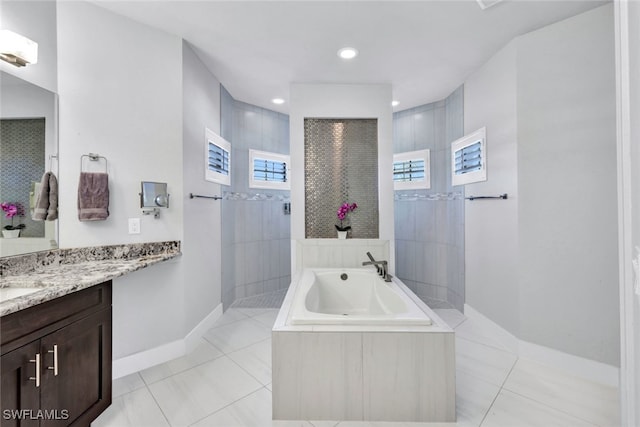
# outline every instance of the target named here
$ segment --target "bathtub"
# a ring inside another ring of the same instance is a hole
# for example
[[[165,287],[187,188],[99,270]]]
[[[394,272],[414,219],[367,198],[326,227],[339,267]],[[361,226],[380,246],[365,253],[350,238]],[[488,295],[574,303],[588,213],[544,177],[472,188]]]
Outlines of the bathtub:
[[[408,289],[395,278],[390,282],[386,282],[379,276],[374,267],[368,268],[334,269],[308,269],[304,270],[298,283],[288,321],[289,325],[385,325],[389,326],[416,325],[432,325],[432,320],[409,296]]]
[[[298,272],[293,279],[272,330],[272,414],[274,419],[291,420],[359,420],[401,422],[455,422],[455,336],[453,330],[398,279],[386,282],[378,276],[375,268],[325,268],[307,267]]]

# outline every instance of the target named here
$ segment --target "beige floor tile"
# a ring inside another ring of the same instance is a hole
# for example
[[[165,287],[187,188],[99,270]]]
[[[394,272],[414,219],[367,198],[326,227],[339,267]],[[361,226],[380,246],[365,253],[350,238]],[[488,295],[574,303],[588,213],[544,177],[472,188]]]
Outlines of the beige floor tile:
[[[161,427],[165,426],[169,427],[167,420],[151,394],[147,388],[144,387],[114,399],[111,406],[104,411],[98,418],[91,423],[91,427]]]
[[[264,385],[270,384],[272,376],[271,367],[271,339],[267,339],[234,352],[229,353],[228,356],[230,358],[248,372],[252,376]]]
[[[173,426],[189,425],[264,387],[227,357],[224,356],[159,381],[148,386],[158,404]]]
[[[223,354],[221,351],[205,340],[201,340],[201,343],[190,353],[186,355],[152,367],[141,371],[140,374],[147,384],[151,384],[175,374],[179,373],[201,364],[222,356]]]
[[[574,417],[570,415],[506,390],[502,390],[486,417],[481,427],[594,427],[594,425]]]
[[[456,337],[456,371],[470,375],[490,383],[497,386],[502,386],[502,385],[516,362],[517,358],[514,354],[489,346],[465,339]]]
[[[526,397],[548,406],[595,424],[603,426],[614,426],[619,425],[619,404],[618,389],[599,384],[567,374],[560,370],[543,365],[524,359],[519,359],[504,385],[505,389]]]
[[[220,327],[212,328],[204,334],[204,338],[216,347],[226,353],[232,352],[264,340],[271,337],[271,328],[264,324],[253,319],[249,319],[240,320]]]

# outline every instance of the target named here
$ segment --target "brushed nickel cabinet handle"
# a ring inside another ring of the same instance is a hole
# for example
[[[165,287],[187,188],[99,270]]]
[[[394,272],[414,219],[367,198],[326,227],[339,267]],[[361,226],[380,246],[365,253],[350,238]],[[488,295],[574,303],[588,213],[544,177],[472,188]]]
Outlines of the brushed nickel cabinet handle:
[[[48,350],[48,353],[53,353],[53,358],[54,364],[53,362],[53,367],[50,366],[46,368],[49,370],[53,370],[54,372],[54,376],[58,376],[58,347],[57,345],[53,345],[53,350]]]
[[[41,364],[40,355],[38,352],[35,356],[35,359],[29,360],[30,363],[35,363],[36,367],[35,373],[35,377],[29,377],[29,380],[33,380],[35,381],[35,385],[36,387],[40,387],[40,376]]]

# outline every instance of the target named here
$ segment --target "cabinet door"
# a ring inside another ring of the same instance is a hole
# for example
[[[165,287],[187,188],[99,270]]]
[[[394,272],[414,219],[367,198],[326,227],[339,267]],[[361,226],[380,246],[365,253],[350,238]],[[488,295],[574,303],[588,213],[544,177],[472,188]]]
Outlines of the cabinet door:
[[[43,377],[43,385],[41,393],[41,408],[57,416],[43,419],[40,426],[88,426],[111,402],[111,309],[109,308],[82,319],[42,338],[41,347],[44,356]],[[56,366],[57,358],[57,376],[55,370]]]
[[[36,359],[36,355],[41,349],[38,340],[3,355],[0,359],[1,371],[0,400],[2,412],[0,422],[1,427],[17,426],[24,427],[39,426],[39,421],[37,416],[40,405],[40,387],[36,387],[35,381],[29,379],[36,376],[36,363],[30,361]]]

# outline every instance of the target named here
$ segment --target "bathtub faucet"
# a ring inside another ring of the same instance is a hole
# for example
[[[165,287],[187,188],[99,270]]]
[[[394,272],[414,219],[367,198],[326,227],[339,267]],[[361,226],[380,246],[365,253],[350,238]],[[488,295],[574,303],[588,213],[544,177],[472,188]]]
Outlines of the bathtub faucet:
[[[370,252],[366,252],[367,255],[370,261],[366,261],[362,263],[363,266],[368,265],[374,265],[376,268],[379,275],[387,282],[391,282],[392,276],[388,272],[388,264],[386,260],[380,261],[376,261],[373,257]]]

